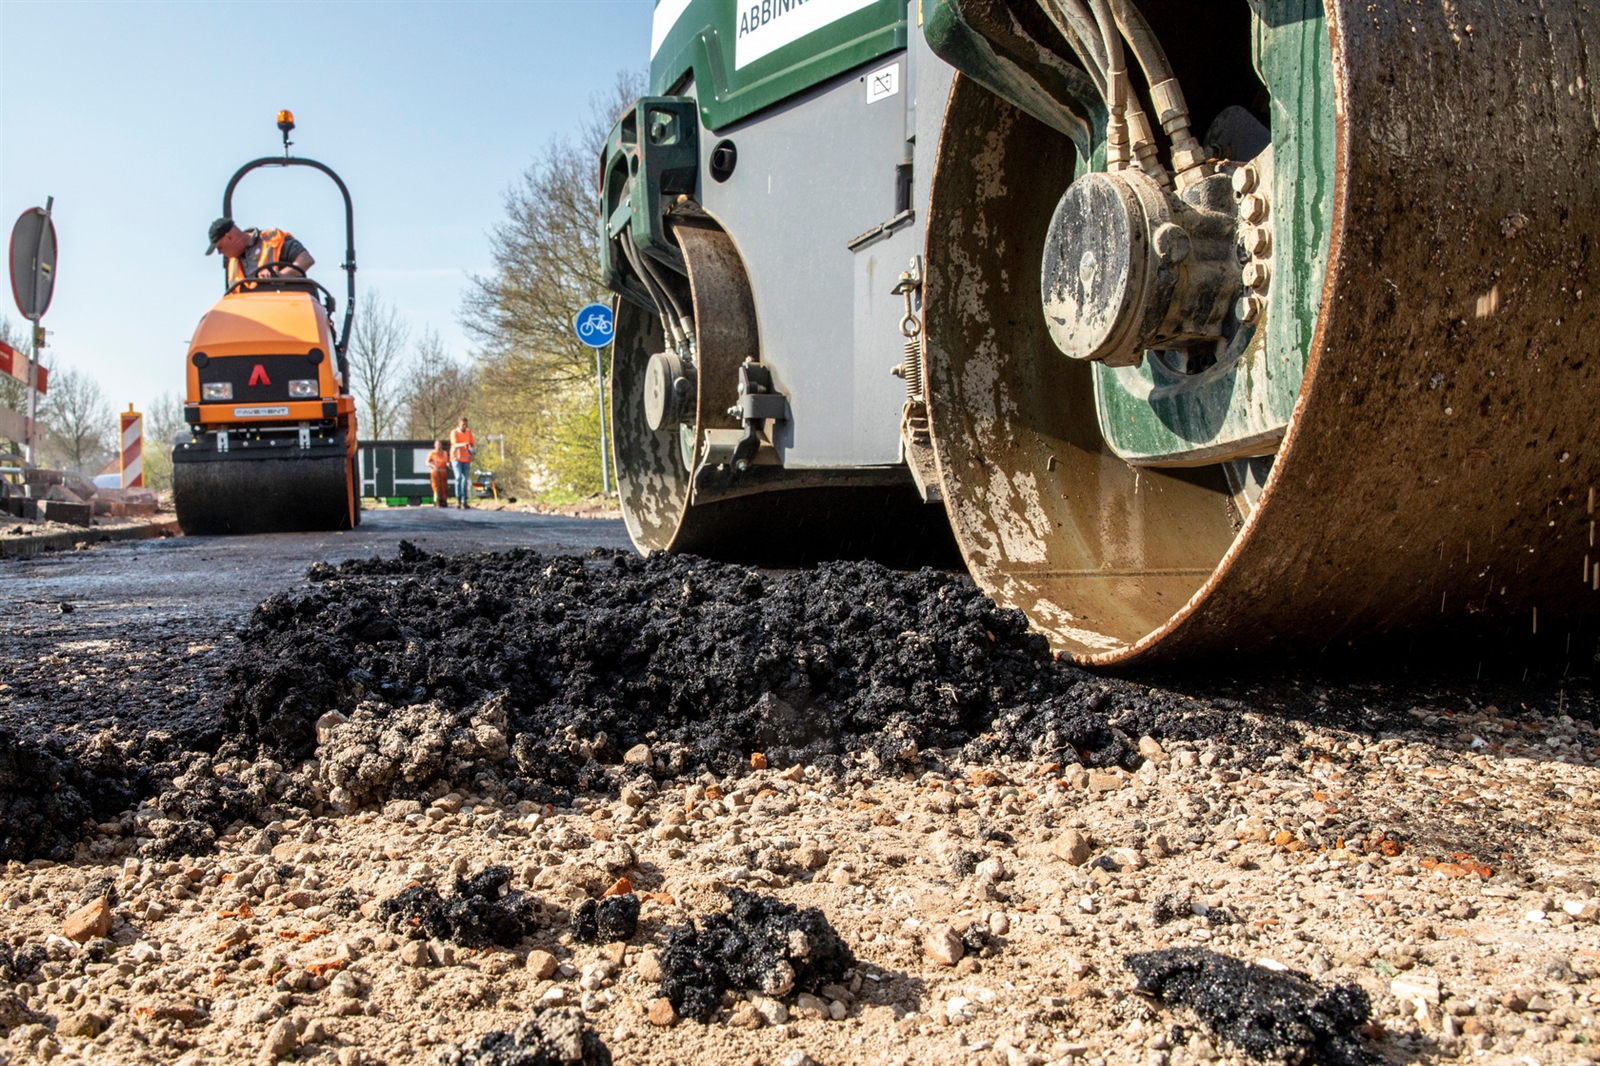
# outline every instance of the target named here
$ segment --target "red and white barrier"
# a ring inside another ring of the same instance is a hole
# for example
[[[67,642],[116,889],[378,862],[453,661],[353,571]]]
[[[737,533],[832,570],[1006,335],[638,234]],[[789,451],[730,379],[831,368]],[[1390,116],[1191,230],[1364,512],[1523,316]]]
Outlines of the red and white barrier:
[[[131,403],[128,410],[119,416],[121,431],[121,487],[126,488],[143,488],[142,468],[143,428],[143,415],[135,412]]]
[[[0,340],[0,370],[26,385],[28,376],[28,358]],[[38,391],[42,397],[48,389],[48,369],[42,366],[38,370]]]

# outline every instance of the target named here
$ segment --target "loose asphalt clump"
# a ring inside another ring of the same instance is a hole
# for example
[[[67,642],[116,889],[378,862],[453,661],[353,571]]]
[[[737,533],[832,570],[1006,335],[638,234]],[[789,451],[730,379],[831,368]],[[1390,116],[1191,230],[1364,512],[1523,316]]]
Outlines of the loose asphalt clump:
[[[452,894],[443,897],[432,884],[416,884],[379,903],[377,917],[391,933],[413,939],[443,939],[476,950],[494,945],[513,947],[535,924],[534,902],[519,890],[508,888],[513,872],[506,866],[489,866],[470,878],[456,877]]]
[[[449,1047],[439,1054],[438,1062],[443,1066],[609,1066],[613,1061],[609,1049],[586,1023],[582,1012],[571,1008],[540,1010],[510,1033],[498,1030],[488,1032],[474,1042]]]
[[[586,899],[573,912],[571,923],[572,936],[580,943],[612,943],[631,940],[636,935],[641,904],[638,896],[630,892],[604,898],[600,900]]]
[[[1325,1066],[1378,1066],[1384,1061],[1361,1044],[1355,1033],[1370,1017],[1371,1004],[1367,993],[1355,983],[1321,987],[1299,971],[1279,971],[1199,948],[1179,948],[1131,954],[1124,961],[1137,977],[1137,990],[1169,1005],[1188,1008],[1216,1035],[1255,1059]]]
[[[1136,770],[1145,758],[1139,749],[1140,737],[1151,736],[1162,741],[1221,741],[1236,746],[1252,764],[1295,744],[1300,733],[1291,724],[1246,714],[1254,708],[1203,703],[1175,691],[1150,688],[1057,667],[1058,689],[1046,698],[1028,706],[1007,708],[991,725],[993,731],[968,745],[965,754],[970,759],[982,760],[1002,756],[1046,759],[1096,768]]]
[[[14,948],[8,943],[0,940],[0,981],[13,982],[22,980],[34,973],[49,959],[48,953],[42,945],[37,943],[27,943]]]
[[[840,981],[857,959],[818,907],[800,909],[775,898],[731,887],[729,911],[701,916],[700,920],[670,930],[659,960],[664,974],[660,989],[679,1015],[709,1020],[716,1012],[723,992],[736,989],[780,998],[794,992],[818,992],[824,985]]]

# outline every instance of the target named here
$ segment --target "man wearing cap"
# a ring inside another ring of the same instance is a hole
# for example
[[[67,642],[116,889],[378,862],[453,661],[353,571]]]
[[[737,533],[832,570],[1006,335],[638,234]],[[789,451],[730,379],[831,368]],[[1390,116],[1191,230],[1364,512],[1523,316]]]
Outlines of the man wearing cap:
[[[212,223],[209,230],[210,243],[206,255],[221,251],[227,261],[227,281],[230,288],[237,283],[256,278],[303,277],[315,261],[303,244],[286,231],[278,230],[240,229],[230,218],[219,218]]]

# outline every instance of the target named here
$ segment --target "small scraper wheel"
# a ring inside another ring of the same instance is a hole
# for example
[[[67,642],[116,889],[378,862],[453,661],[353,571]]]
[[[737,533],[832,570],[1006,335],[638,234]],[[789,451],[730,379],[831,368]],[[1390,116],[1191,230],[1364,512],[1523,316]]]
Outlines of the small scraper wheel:
[[[802,565],[834,559],[872,559],[897,566],[960,565],[942,508],[927,506],[912,486],[818,485],[778,488],[697,504],[691,502],[690,473],[684,457],[701,453],[707,428],[738,429],[740,424],[726,412],[737,403],[738,365],[760,353],[755,313],[742,260],[727,233],[709,225],[681,225],[675,230],[688,267],[697,342],[695,408],[686,424],[669,423],[652,430],[646,399],[648,365],[665,346],[660,319],[624,300],[618,303],[612,366],[612,423],[621,509],[630,537],[641,552],[660,550],[692,553],[722,560],[770,565]]]
[[[690,504],[690,474],[684,454],[699,455],[707,428],[739,428],[726,410],[737,403],[737,368],[745,358],[759,355],[754,310],[742,262],[729,237],[718,228],[682,224],[675,230],[688,268],[697,343],[695,410],[683,412],[684,422],[671,421],[652,430],[646,395],[650,360],[666,347],[660,318],[624,300],[619,302],[612,359],[612,422],[621,506],[630,536],[639,550],[684,550],[684,542],[717,536],[714,514]]]

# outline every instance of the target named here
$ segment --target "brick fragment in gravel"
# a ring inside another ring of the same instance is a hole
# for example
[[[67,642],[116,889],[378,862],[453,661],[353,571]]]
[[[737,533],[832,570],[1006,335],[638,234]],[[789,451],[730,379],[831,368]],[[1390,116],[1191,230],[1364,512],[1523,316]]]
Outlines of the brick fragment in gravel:
[[[506,866],[490,866],[470,878],[456,878],[452,895],[442,897],[432,884],[413,885],[379,904],[378,919],[394,934],[410,938],[447,940],[466,948],[513,947],[535,924],[533,903],[523,892],[513,889],[501,894],[512,878],[512,871]]]
[[[1384,1060],[1364,1047],[1353,1033],[1370,1018],[1371,1005],[1367,992],[1356,984],[1321,986],[1299,971],[1279,971],[1200,948],[1178,948],[1131,954],[1124,961],[1137,977],[1137,990],[1170,1005],[1189,1008],[1211,1032],[1258,1060],[1297,1062],[1311,1066],[1380,1066]]]
[[[703,916],[697,921],[670,930],[659,960],[664,975],[660,990],[680,1015],[708,1020],[716,1013],[723,991],[736,990],[780,997],[796,992],[816,993],[826,984],[839,982],[857,959],[818,907],[800,909],[775,898],[736,888],[729,889],[730,910]]]
[[[612,1055],[598,1035],[586,1025],[582,1012],[569,1008],[540,1010],[510,1033],[498,1030],[487,1033],[476,1041],[447,1048],[438,1055],[440,1066],[572,1066],[580,1063],[584,1066],[612,1066]]]

